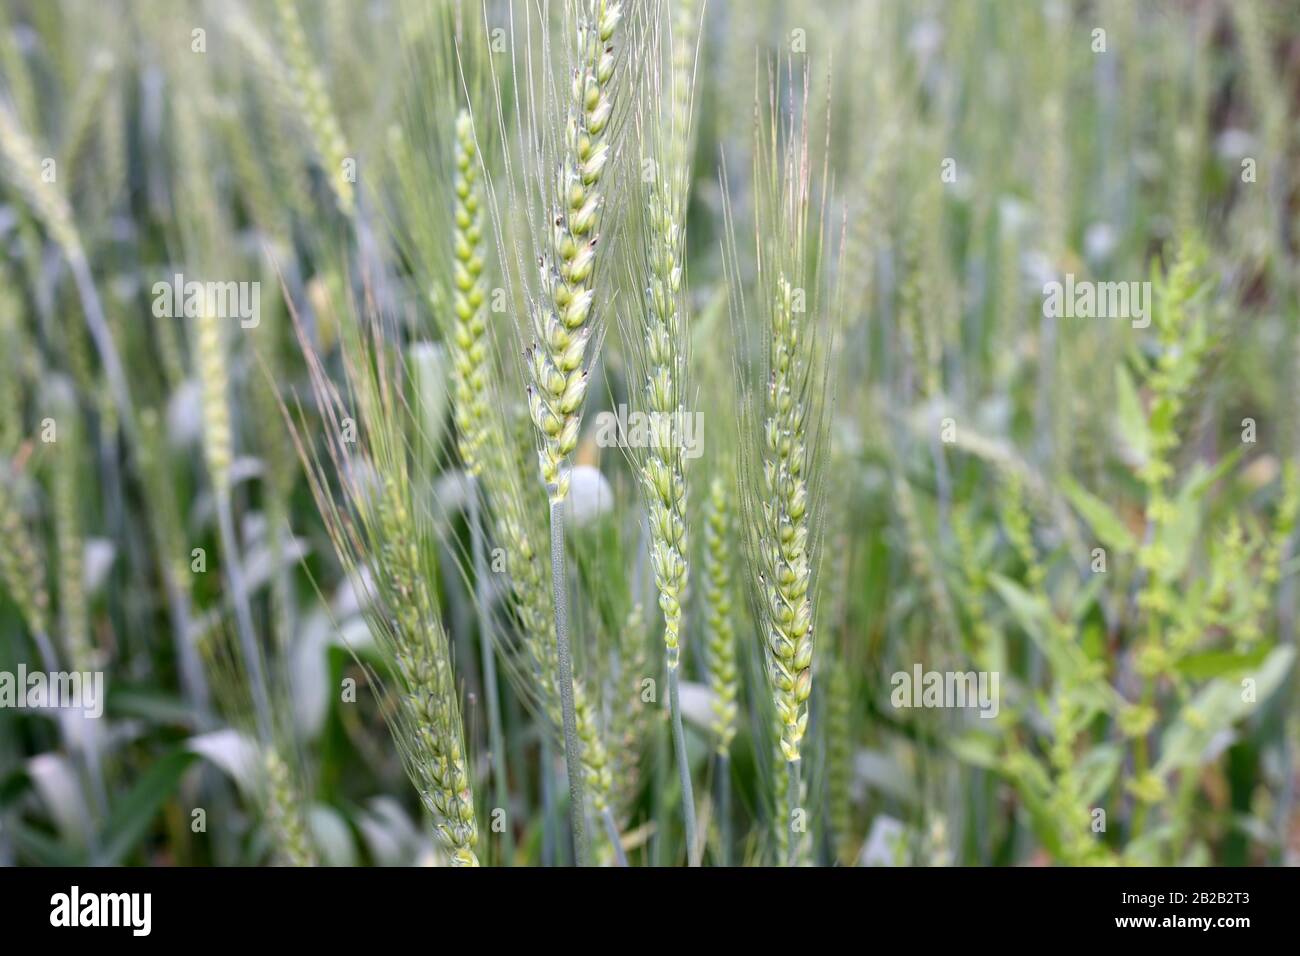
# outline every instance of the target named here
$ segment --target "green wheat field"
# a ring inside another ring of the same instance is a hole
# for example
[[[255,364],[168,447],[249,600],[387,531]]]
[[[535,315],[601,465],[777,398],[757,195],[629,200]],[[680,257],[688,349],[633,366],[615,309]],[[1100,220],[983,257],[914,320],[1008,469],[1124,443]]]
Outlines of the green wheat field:
[[[295,866],[1239,866],[1300,864],[1300,637],[1300,5],[1281,0],[9,0],[0,7],[0,857],[4,865]]]

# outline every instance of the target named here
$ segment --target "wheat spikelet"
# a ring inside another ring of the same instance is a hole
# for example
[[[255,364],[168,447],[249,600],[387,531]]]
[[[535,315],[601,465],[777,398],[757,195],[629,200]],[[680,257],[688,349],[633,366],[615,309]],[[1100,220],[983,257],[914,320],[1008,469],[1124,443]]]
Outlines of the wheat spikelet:
[[[392,651],[400,681],[404,688],[401,746],[404,758],[428,809],[435,819],[435,830],[449,850],[454,865],[478,865],[473,850],[478,838],[464,743],[464,738],[446,634],[442,630],[415,540],[409,529],[413,518],[402,480],[390,475],[380,477],[381,489],[374,502],[372,518],[379,550],[379,570],[392,596],[390,608],[397,618]],[[424,636],[432,629],[436,636],[430,643]]]
[[[205,296],[195,318],[195,359],[202,392],[203,436],[205,458],[213,490],[225,578],[229,587],[260,735],[265,740],[270,736],[272,725],[272,705],[260,648],[254,627],[249,593],[246,585],[234,515],[231,490],[231,468],[233,456],[233,441],[228,392],[229,382],[221,322],[211,301]]]

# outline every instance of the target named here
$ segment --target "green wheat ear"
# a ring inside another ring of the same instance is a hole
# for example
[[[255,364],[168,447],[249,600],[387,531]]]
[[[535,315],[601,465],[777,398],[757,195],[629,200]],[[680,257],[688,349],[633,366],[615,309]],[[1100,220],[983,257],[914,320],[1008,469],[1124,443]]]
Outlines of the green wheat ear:
[[[693,859],[696,847],[694,798],[679,704],[682,610],[689,574],[685,418],[691,412],[687,404],[690,337],[685,285],[685,216],[690,181],[688,163],[691,122],[692,17],[684,5],[676,18],[684,35],[670,37],[664,57],[659,55],[657,20],[646,33],[640,94],[634,114],[642,152],[655,172],[636,200],[644,209],[639,244],[630,243],[621,248],[631,275],[644,292],[633,319],[621,318],[630,349],[633,381],[640,380],[631,395],[635,409],[651,422],[651,438],[646,447],[631,451],[648,519],[650,556],[664,624],[664,643],[674,744],[680,780],[688,854]]]
[[[794,288],[784,274],[778,278],[771,318],[770,359],[771,376],[766,407],[763,489],[763,530],[760,542],[763,565],[770,572],[761,580],[765,598],[767,647],[776,711],[782,727],[781,748],[787,762],[797,762],[808,719],[806,703],[811,693],[813,644],[812,565],[808,548],[810,529],[806,467],[809,460],[806,399],[810,357],[806,352],[807,337],[794,310]]]
[[[15,494],[16,483],[7,463],[0,466],[0,578],[33,635],[42,641],[47,632],[49,597],[45,584],[44,564],[23,520]]]
[[[481,475],[483,450],[491,422],[489,406],[490,360],[490,343],[486,340],[487,326],[486,289],[483,277],[485,255],[482,188],[478,181],[477,151],[471,116],[463,109],[456,118],[453,192],[454,196],[452,249],[454,258],[451,307],[455,322],[451,343],[453,352],[454,406],[461,455],[470,474]]]
[[[401,390],[400,368],[374,317],[354,316],[341,327],[347,400],[327,377],[322,362],[297,325],[318,409],[324,421],[329,465],[305,445],[301,420],[292,428],[292,436],[335,553],[346,571],[366,592],[366,621],[397,684],[396,706],[389,716],[390,728],[406,773],[434,821],[434,832],[454,866],[476,866],[478,833],[461,710],[450,647],[434,585],[431,514],[412,473],[411,435],[417,428],[414,411]],[[356,443],[345,438],[340,422],[354,417]]]
[[[196,317],[195,342],[198,375],[201,387],[203,424],[203,444],[206,461],[217,495],[229,496],[232,458],[232,433],[228,400],[229,379],[221,323],[214,311],[205,305]]]
[[[322,75],[314,60],[294,0],[276,0],[276,8],[282,32],[292,91],[313,140],[313,145],[324,166],[328,181],[344,215],[351,215],[355,206],[354,187],[345,173],[345,163],[348,158],[348,148],[341,131]]]
[[[266,815],[280,853],[288,865],[298,867],[315,866],[318,860],[310,838],[301,794],[294,781],[289,766],[275,746],[267,746],[263,758],[263,769],[265,780]]]
[[[609,133],[614,107],[611,86],[616,64],[615,47],[622,10],[621,3],[598,0],[579,28],[577,61],[580,65],[571,83],[560,209],[552,224],[549,247],[550,259],[542,271],[545,300],[532,310],[534,341],[525,352],[532,382],[528,390],[531,417],[541,436],[540,472],[553,502],[564,501],[569,489],[568,461],[577,444],[588,380],[587,351],[596,333],[600,310],[595,308],[596,249],[605,200],[601,180],[613,147]]]
[[[748,297],[758,303],[758,316],[748,315],[731,204],[724,200],[725,235],[724,264],[732,291],[730,298],[740,401],[740,485],[750,572],[751,599],[760,631],[786,781],[782,806],[799,807],[805,792],[801,777],[802,744],[808,728],[814,649],[814,583],[823,515],[819,514],[824,486],[824,465],[834,373],[830,343],[844,305],[827,240],[827,172],[823,167],[821,195],[813,200],[809,151],[808,74],[804,69],[801,82],[791,67],[788,77],[771,76],[767,104],[760,104],[754,166],[756,279]],[[782,839],[788,865],[797,865],[808,848],[783,820]],[[789,105],[779,100],[777,90],[787,79],[792,90],[802,86],[802,95],[790,94]]]
[[[41,158],[35,145],[7,104],[0,99],[0,156],[4,161],[4,170],[13,187],[21,193],[35,214],[70,260],[83,256],[81,240],[73,222],[72,212],[66,197],[54,183],[45,181],[42,174]]]

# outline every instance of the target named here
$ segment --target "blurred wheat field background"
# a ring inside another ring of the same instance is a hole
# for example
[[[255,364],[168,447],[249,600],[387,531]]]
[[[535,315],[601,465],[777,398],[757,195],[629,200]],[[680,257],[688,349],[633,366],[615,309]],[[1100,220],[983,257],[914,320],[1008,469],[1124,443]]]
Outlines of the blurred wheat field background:
[[[320,0],[8,0],[0,10],[0,855],[4,865],[600,865],[605,866],[1292,865],[1300,861],[1296,518],[1300,511],[1300,8],[1294,0]]]

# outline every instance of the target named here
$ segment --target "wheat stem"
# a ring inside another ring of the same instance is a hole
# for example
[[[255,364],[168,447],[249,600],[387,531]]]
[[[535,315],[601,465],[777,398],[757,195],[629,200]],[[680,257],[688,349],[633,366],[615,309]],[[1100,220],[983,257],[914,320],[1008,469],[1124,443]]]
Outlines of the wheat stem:
[[[801,759],[787,761],[787,777],[788,781],[787,804],[788,819],[783,823],[788,829],[787,858],[787,866],[798,866],[801,840],[794,824],[794,816],[799,804],[801,793]]]
[[[674,654],[668,666],[668,677],[674,749],[682,795],[683,807],[683,818],[689,865],[696,865],[696,823],[691,776],[685,737],[681,714],[679,684],[679,670]]]
[[[731,801],[731,764],[729,752],[721,752],[717,754],[716,769],[718,780],[718,806],[720,857],[721,866],[731,867],[732,828]]]
[[[550,510],[552,580],[556,637],[557,665],[567,775],[570,798],[570,813],[576,866],[586,866],[588,861],[584,800],[584,785],[574,699],[574,684],[568,618],[563,500],[551,499]]]
[[[605,827],[607,836],[613,848],[616,862],[619,867],[628,867],[628,861],[622,845],[621,837],[611,806],[605,806],[600,814]]]
[[[521,459],[516,445],[506,439],[510,427],[503,423],[489,430],[480,479],[488,493],[494,530],[499,540],[509,544],[505,551],[506,568],[519,616],[519,631],[526,669],[512,668],[508,673],[513,677],[525,678],[520,691],[528,698],[537,700],[546,719],[562,734],[563,718],[559,680],[552,583],[546,580],[544,556],[534,548],[535,537],[540,537],[544,519],[524,491],[521,480],[531,481],[532,469]],[[573,703],[580,750],[579,755],[593,812],[599,814],[612,797],[613,777],[604,740],[597,723],[594,703],[579,679],[573,679]]]
[[[234,524],[229,493],[219,490],[216,496],[219,535],[223,554],[223,565],[231,591],[231,598],[235,613],[238,638],[247,669],[259,734],[262,741],[270,741],[272,729],[271,707],[261,652],[257,642]]]

